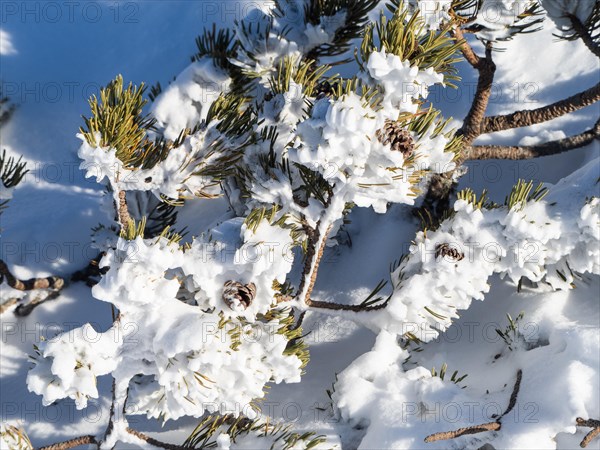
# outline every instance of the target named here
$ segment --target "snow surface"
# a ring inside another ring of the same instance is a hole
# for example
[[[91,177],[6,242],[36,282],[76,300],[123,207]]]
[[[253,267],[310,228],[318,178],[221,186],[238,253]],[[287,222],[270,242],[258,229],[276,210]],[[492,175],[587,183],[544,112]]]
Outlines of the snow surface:
[[[312,357],[300,384],[273,385],[261,408],[275,420],[291,420],[298,429],[315,430],[347,448],[437,448],[421,441],[426,434],[457,428],[478,420],[489,421],[489,415],[506,406],[518,367],[524,372],[518,406],[503,423],[503,433],[437,445],[476,448],[488,440],[497,448],[576,448],[585,431],[574,427],[575,416],[600,417],[599,276],[587,276],[575,290],[552,292],[529,289],[517,293],[514,284],[493,276],[484,302],[476,302],[439,337],[435,338],[409,361],[420,369],[401,364],[407,354],[385,332],[376,337],[370,330],[347,319],[308,312],[305,324]],[[89,243],[90,229],[106,218],[100,209],[101,187],[84,177],[77,154],[81,142],[74,136],[86,111],[86,96],[119,73],[135,82],[160,80],[163,85],[187,67],[201,25],[216,19],[221,26],[241,17],[242,2],[203,3],[181,2],[135,2],[116,19],[109,4],[99,3],[103,16],[97,23],[77,12],[72,22],[66,14],[58,23],[13,15],[2,22],[0,75],[4,89],[20,105],[10,123],[2,130],[1,145],[14,155],[23,155],[33,170],[14,193],[9,209],[2,214],[2,255],[20,277],[70,274],[96,255]],[[94,388],[85,378],[69,380],[69,384],[92,394],[87,409],[77,410],[77,397],[42,408],[41,397],[28,391],[25,383],[34,344],[51,346],[53,335],[70,330],[93,333],[85,323],[92,322],[95,331],[110,332],[111,306],[93,299],[88,287],[73,283],[58,299],[35,310],[27,320],[4,314],[1,319],[0,396],[2,400],[2,420],[22,424],[36,446],[104,430],[110,401],[110,381],[101,377]],[[502,44],[507,50],[494,55],[499,71],[489,114],[497,114],[557,101],[599,81],[597,61],[580,42],[554,42],[552,24],[547,20],[543,31]],[[353,245],[327,249],[313,297],[349,303],[361,302],[381,278],[387,278],[390,263],[408,251],[418,225],[408,208],[393,205],[385,216],[362,207],[352,212],[346,231]],[[460,184],[478,191],[487,186],[492,199],[501,202],[518,177],[554,183],[587,164],[600,176],[597,142],[586,149],[534,161],[473,163]],[[551,122],[480,138],[479,143],[526,143],[581,132],[598,118],[598,107],[591,107]],[[194,236],[231,216],[225,200],[205,200],[179,215]],[[435,86],[430,94],[446,114],[464,118],[472,97],[474,76],[467,64],[460,65],[466,86],[457,92]],[[134,415],[128,423],[165,441],[182,442],[198,422],[189,418],[160,424]],[[516,315],[524,310],[523,335],[531,344],[509,351],[493,330],[506,326],[506,312]],[[440,367],[445,362],[452,371],[470,374],[459,386],[433,376],[422,368]],[[168,92],[193,103],[194,95],[178,80]],[[333,396],[341,410],[332,413],[327,393],[335,379],[341,373]],[[426,422],[417,417],[413,406],[423,403],[434,417]],[[324,30],[308,30],[307,39],[315,43]],[[185,113],[167,120],[186,122],[190,117]],[[98,375],[107,370],[95,356]],[[135,444],[120,444],[119,448],[136,448]],[[600,448],[598,439],[589,448]],[[56,85],[62,92],[56,101]]]

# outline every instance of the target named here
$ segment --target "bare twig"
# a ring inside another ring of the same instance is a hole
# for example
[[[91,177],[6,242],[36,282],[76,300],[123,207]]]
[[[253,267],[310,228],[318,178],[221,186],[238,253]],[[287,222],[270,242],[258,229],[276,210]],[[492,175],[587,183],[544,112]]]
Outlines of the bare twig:
[[[113,377],[111,388],[111,399],[112,397],[111,404],[109,414],[109,418],[106,430],[105,431],[103,440],[106,441],[107,437],[111,434],[114,428],[115,401],[116,399],[116,382]]]
[[[9,298],[9,299],[3,302],[0,306],[0,315],[7,311],[13,306],[18,303],[19,298]]]
[[[146,442],[146,443],[155,447],[161,448],[169,450],[188,450],[193,448],[193,447],[177,445],[162,442],[155,439],[143,433],[133,429],[127,427],[126,431],[130,434]]]
[[[493,116],[485,118],[483,124],[483,133],[490,133],[505,130],[529,126],[549,121],[591,105],[600,100],[600,82],[591,88],[567,98],[546,106],[531,110],[525,110],[519,111],[506,115]]]
[[[443,440],[448,440],[457,438],[461,436],[473,434],[477,434],[482,432],[493,431],[497,431],[501,429],[501,423],[497,422],[491,422],[489,423],[481,424],[459,429],[452,431],[441,432],[430,435],[426,437],[424,441],[427,443]]]
[[[600,140],[600,120],[593,128],[581,134],[562,139],[531,146],[501,146],[497,145],[487,146],[472,146],[464,151],[464,160],[470,160],[503,159],[514,160],[521,160],[553,155],[576,149],[590,144],[596,140]]]
[[[90,435],[88,436],[83,436],[66,441],[39,448],[36,450],[65,450],[84,445],[94,444],[98,446],[98,442],[94,436]],[[152,446],[169,450],[189,450],[194,447],[176,445],[162,442],[132,428],[126,428],[127,433],[132,435]]]
[[[350,305],[331,302],[319,301],[309,298],[304,301],[309,307],[315,308],[344,311],[361,312],[366,312],[378,310],[385,308],[388,304],[388,300],[376,305],[365,306],[360,304],[356,305]],[[297,299],[297,297],[289,296],[283,296],[278,298],[278,303],[282,303],[292,301]]]
[[[5,277],[7,282],[7,283],[11,288],[22,291],[27,291],[39,289],[46,289],[59,290],[63,288],[65,283],[63,279],[57,276],[53,276],[42,278],[33,278],[25,280],[21,280],[17,278],[9,271],[8,267],[4,261],[0,259],[0,283]]]
[[[97,444],[96,438],[91,435],[86,435],[88,436],[83,436],[59,443],[53,444],[49,446],[40,447],[36,450],[65,450],[84,445]]]
[[[502,418],[508,414],[515,407],[522,379],[522,370],[518,369],[517,376],[507,408],[501,415],[497,417],[495,422],[491,422],[458,429],[453,431],[440,432],[429,435],[423,440],[427,443],[444,440],[454,439],[461,436],[475,434],[490,431],[497,431],[501,429],[501,424]]]
[[[325,249],[325,245],[332,226],[330,224],[321,237],[319,230],[320,225],[320,221],[314,229],[305,228],[308,235],[308,242],[306,259],[298,293],[304,297],[304,302],[308,305],[310,305],[310,296],[316,282],[319,266]]]
[[[325,244],[332,227],[331,224],[322,236],[319,235],[319,223],[315,229],[307,229],[308,239],[308,247],[305,264],[298,292],[295,298],[298,298],[304,291],[304,303],[309,307],[334,310],[340,310],[358,312],[372,311],[381,309],[387,307],[387,302],[373,306],[353,305],[340,304],[331,302],[317,301],[310,298],[317,278],[319,266],[326,246]],[[293,297],[280,297],[278,300],[279,303],[293,299]]]
[[[46,291],[46,293],[38,296],[32,300],[19,304],[19,298],[13,298],[6,301],[0,305],[0,314],[3,314],[16,304],[18,304],[14,311],[15,315],[22,317],[28,316],[37,307],[60,296],[63,290],[69,283],[62,278],[58,277],[36,278],[24,281],[16,279],[10,272],[4,262],[0,259],[0,282],[5,276],[9,285],[13,284],[20,287],[32,287],[32,290],[39,290]],[[102,252],[88,264],[86,268],[76,272],[68,278],[71,282],[84,281],[90,288],[99,282],[95,279],[100,277],[107,269],[100,269],[97,265],[105,253]],[[27,292],[30,289],[19,289]]]
[[[382,309],[386,307],[388,303],[387,301],[376,305],[371,306],[355,305],[349,305],[330,302],[319,301],[313,300],[309,298],[306,302],[308,306],[315,308],[334,310],[344,311],[361,312],[365,312],[378,310]]]
[[[600,435],[600,420],[592,419],[584,419],[579,416],[576,420],[576,425],[583,427],[589,427],[593,429],[588,433],[586,435],[580,443],[580,447],[583,448],[587,447],[591,441]]]
[[[14,313],[16,316],[23,317],[27,316],[37,307],[47,302],[55,299],[59,297],[62,291],[51,291],[44,295],[41,295],[26,303],[22,303],[15,308]]]
[[[503,413],[497,420],[499,421],[505,416],[512,411],[516,403],[520,389],[522,378],[522,371],[520,368],[517,373],[517,376],[509,402],[507,409]]]
[[[23,291],[46,290],[47,295],[41,295],[27,303],[18,305],[14,312],[17,316],[26,316],[30,314],[34,308],[47,301],[53,300],[59,296],[61,291],[65,286],[65,282],[63,278],[55,276],[40,278],[33,278],[25,280],[20,280],[11,273],[6,263],[0,259],[0,284],[4,279],[10,287],[17,290]],[[5,312],[12,306],[18,302],[18,299],[10,299],[0,306],[0,314]]]
[[[567,16],[571,22],[572,27],[577,36],[580,37],[588,49],[595,55],[600,58],[600,47],[597,45],[585,26],[578,17],[572,14],[567,14]]]

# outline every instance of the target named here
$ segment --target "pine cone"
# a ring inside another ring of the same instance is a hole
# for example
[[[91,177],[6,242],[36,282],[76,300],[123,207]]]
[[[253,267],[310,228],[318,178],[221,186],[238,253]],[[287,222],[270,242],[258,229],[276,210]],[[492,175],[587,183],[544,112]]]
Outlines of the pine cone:
[[[379,130],[377,130],[376,135],[380,142],[385,145],[390,144],[392,151],[399,151],[406,156],[410,156],[414,152],[415,146],[414,140],[411,134],[408,130],[404,129],[396,122],[388,120],[383,128]]]
[[[332,84],[327,81],[323,81],[316,86],[315,91],[313,95],[318,99],[326,97],[331,97],[335,92],[337,88],[337,83]]]
[[[240,305],[244,310],[251,304],[256,294],[256,287],[254,283],[250,283],[245,285],[235,281],[229,280],[224,284],[224,288],[222,296],[223,300],[231,310],[236,310]]]
[[[447,257],[454,261],[459,261],[464,258],[464,254],[457,249],[452,247],[447,243],[446,243],[436,245],[435,257],[437,258],[441,256],[443,257]]]

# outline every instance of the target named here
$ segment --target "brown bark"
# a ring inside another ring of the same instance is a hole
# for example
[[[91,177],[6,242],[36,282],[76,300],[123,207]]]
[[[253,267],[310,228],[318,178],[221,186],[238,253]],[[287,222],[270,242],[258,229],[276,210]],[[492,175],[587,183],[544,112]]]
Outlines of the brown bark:
[[[126,233],[128,229],[131,219],[128,209],[126,195],[125,191],[122,190],[118,192],[119,205],[118,203],[117,208],[117,213],[118,221],[121,226],[121,231]]]
[[[48,289],[59,290],[63,288],[65,283],[63,279],[59,277],[53,276],[42,278],[33,278],[25,280],[21,280],[17,278],[9,271],[8,267],[4,261],[0,259],[0,281],[4,278],[6,278],[7,283],[11,288],[22,291],[27,291],[41,289]]]
[[[489,133],[516,128],[524,127],[552,120],[591,105],[600,100],[600,82],[591,88],[565,99],[546,106],[531,110],[525,110],[519,111],[506,115],[493,116],[485,118],[483,124],[483,133]]]
[[[331,224],[327,229],[322,237],[319,234],[319,223],[314,230],[308,232],[309,236],[308,241],[308,250],[304,269],[299,289],[300,293],[304,291],[304,286],[308,283],[304,300],[307,305],[310,305],[310,296],[312,293],[317,278],[319,266],[326,246],[326,242],[331,229]],[[318,251],[315,250],[316,245],[319,245]]]
[[[479,74],[476,92],[469,113],[465,119],[462,127],[457,134],[462,135],[464,148],[468,148],[477,137],[481,135],[486,112],[491,94],[496,68],[492,58],[492,47],[489,42],[486,47],[485,57],[478,56],[464,38],[464,34],[460,27],[456,27],[454,31],[454,39],[462,42],[461,50],[466,60],[477,70]],[[423,203],[423,208],[428,210],[431,217],[441,217],[449,207],[451,194],[455,186],[453,179],[453,172],[437,174],[433,176]],[[457,162],[458,166],[465,160],[462,156]]]
[[[588,433],[586,435],[580,443],[580,447],[583,448],[587,447],[588,444],[600,434],[600,420],[593,419],[589,419],[585,420],[585,419],[578,417],[576,421],[577,426],[589,427],[593,429]]]
[[[496,66],[492,59],[492,48],[490,43],[486,48],[486,53],[485,58],[479,58],[477,63],[474,67],[478,70],[479,74],[478,82],[476,91],[471,108],[459,133],[463,136],[463,142],[465,146],[470,145],[482,132],[482,127],[491,94],[495,74],[496,70]]]
[[[575,136],[531,146],[501,146],[497,145],[485,146],[473,146],[464,150],[464,160],[470,160],[504,159],[513,160],[521,160],[553,155],[576,149],[590,144],[596,140],[600,140],[600,120],[594,128]]]
[[[40,447],[38,450],[65,450],[84,445],[97,444],[95,437],[91,435],[83,436],[59,443],[53,444],[49,446]]]
[[[138,431],[127,427],[126,431],[130,434],[140,439],[153,446],[169,450],[188,450],[194,447],[176,445],[162,442],[157,440]]]
[[[497,431],[501,429],[501,424],[498,422],[492,422],[459,429],[452,431],[441,432],[430,435],[426,437],[424,441],[428,443],[443,440],[447,440],[454,439],[461,436],[467,435],[476,434],[489,431]]]
[[[461,43],[461,51],[466,60],[475,68],[476,68],[480,61],[480,57],[476,54],[470,45],[466,40],[464,36],[463,30],[458,26],[453,30],[453,35],[456,41]]]
[[[83,436],[66,441],[39,448],[36,450],[65,450],[84,445],[89,445],[91,444],[98,445],[98,442],[94,436],[89,435],[87,436]],[[162,448],[168,450],[188,450],[194,447],[176,445],[162,442],[131,428],[127,428],[126,431],[130,434],[155,447]]]

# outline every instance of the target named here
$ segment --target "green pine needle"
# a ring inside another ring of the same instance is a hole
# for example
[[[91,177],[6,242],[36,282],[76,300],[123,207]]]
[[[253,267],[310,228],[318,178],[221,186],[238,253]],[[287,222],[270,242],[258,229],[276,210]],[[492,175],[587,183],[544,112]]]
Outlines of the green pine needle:
[[[408,9],[403,7],[395,9],[391,20],[382,13],[378,22],[366,26],[361,46],[356,55],[357,62],[363,70],[371,54],[376,51],[384,50],[400,57],[402,61],[407,61],[423,70],[430,68],[445,76],[445,81],[449,86],[454,86],[452,82],[458,80],[457,71],[454,64],[460,61],[458,54],[460,46],[449,33],[452,25],[448,25],[440,31],[426,31],[423,19],[417,13],[410,15]]]

